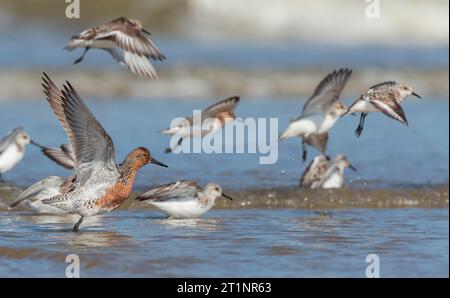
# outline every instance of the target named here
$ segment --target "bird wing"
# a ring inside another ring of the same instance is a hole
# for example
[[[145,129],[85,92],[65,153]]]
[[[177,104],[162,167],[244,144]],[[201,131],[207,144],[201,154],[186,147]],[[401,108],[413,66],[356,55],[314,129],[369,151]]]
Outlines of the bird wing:
[[[182,180],[171,183],[155,187],[137,197],[136,200],[143,201],[147,200],[151,201],[162,202],[168,201],[172,199],[179,199],[185,197],[195,197],[201,189],[195,181]]]
[[[17,200],[13,202],[10,206],[10,208],[13,208],[18,205],[22,202],[33,198],[39,193],[47,189],[54,191],[59,189],[61,185],[65,180],[64,178],[56,176],[51,176],[41,180],[29,187],[25,190],[18,196]],[[50,190],[48,194],[52,193]]]
[[[116,46],[127,52],[140,56],[162,61],[166,59],[160,50],[152,40],[140,29],[134,24],[130,22],[127,18],[121,17],[96,28],[96,40],[109,40],[115,43]]]
[[[240,100],[240,96],[233,96],[226,99],[221,100],[209,106],[205,109],[202,112],[202,119],[211,118],[216,117],[218,114],[223,113],[227,113],[234,114],[234,110],[238,104]]]
[[[319,84],[316,88],[312,96],[308,99],[303,108],[303,114],[308,114],[312,112],[322,111],[326,111],[331,104],[338,100],[340,95],[348,80],[352,72],[352,70],[345,68],[328,74]]]
[[[319,150],[323,153],[325,153],[329,136],[328,137],[328,132],[324,132],[326,133],[316,134],[311,134],[304,138],[306,144],[308,144]]]
[[[73,169],[75,165],[75,158],[74,153],[70,146],[71,145],[61,145],[61,148],[44,147],[41,149],[42,153],[48,157],[50,159],[59,165],[67,169]]]
[[[319,160],[313,159],[305,170],[301,178],[300,182],[300,186],[303,187],[311,187],[312,184],[321,180],[325,174],[328,162],[326,159],[322,160]]]
[[[397,104],[397,102],[393,96],[387,96],[389,97],[384,96],[386,97],[376,97],[371,99],[370,102],[373,105],[382,112],[389,117],[398,121],[408,126],[408,123],[404,112],[402,108],[398,102]]]
[[[68,136],[69,142],[75,157],[75,174],[80,185],[84,185],[91,175],[93,171],[99,168],[105,167],[113,171],[117,170],[115,159],[115,152],[112,140],[68,81],[64,86],[64,90],[58,89],[48,76],[44,73],[43,81],[44,93],[47,97],[47,100]]]
[[[397,84],[396,83],[395,81],[386,81],[374,85],[369,88],[369,91],[378,91],[387,89]]]
[[[157,78],[157,73],[150,61],[147,57],[129,52],[119,48],[104,48],[104,50],[110,53],[114,59],[120,63],[124,67],[128,69],[135,74],[152,79]]]

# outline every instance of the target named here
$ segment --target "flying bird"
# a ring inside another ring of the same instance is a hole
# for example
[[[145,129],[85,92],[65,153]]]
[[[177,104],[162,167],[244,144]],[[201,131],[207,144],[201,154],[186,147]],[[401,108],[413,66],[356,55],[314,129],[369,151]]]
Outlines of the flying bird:
[[[240,96],[232,96],[232,97],[216,102],[202,111],[200,115],[201,116],[200,123],[201,127],[195,127],[194,118],[191,116],[185,118],[171,127],[160,131],[164,134],[175,136],[178,140],[174,148],[167,148],[166,153],[173,152],[177,147],[181,145],[184,139],[192,137],[202,137],[220,129],[228,123],[233,121],[237,118],[234,111],[240,100]]]
[[[303,151],[302,158],[304,162],[306,159],[306,143],[318,149],[325,154],[326,147],[328,139],[328,132],[334,125],[341,115],[346,111],[345,106],[338,100],[353,70],[344,68],[329,73],[319,84],[316,88],[313,94],[304,105],[302,114],[296,119],[292,121],[280,136],[278,141],[293,137],[302,137],[302,149]]]
[[[161,52],[154,42],[149,37],[150,33],[143,28],[139,20],[120,17],[105,24],[84,30],[79,34],[72,37],[70,42],[64,49],[71,51],[77,48],[85,48],[82,56],[75,60],[74,64],[80,63],[84,58],[89,49],[94,48],[102,49],[110,53],[115,60],[135,74],[152,79],[157,78],[157,74],[150,60],[158,61],[163,61],[167,59]]]
[[[42,153],[57,164],[65,168],[66,169],[72,170],[74,168],[75,164],[75,156],[73,150],[70,145],[66,144],[61,145],[60,148],[48,147],[40,145],[35,143],[41,150]]]
[[[407,126],[408,124],[405,114],[400,104],[406,97],[412,95],[421,98],[418,94],[414,92],[411,86],[407,84],[401,84],[394,81],[388,81],[374,85],[371,87],[354,102],[342,116],[349,114],[360,112],[361,114],[359,123],[355,133],[359,138],[363,130],[365,119],[368,113],[375,112],[381,112],[387,116],[398,121]]]

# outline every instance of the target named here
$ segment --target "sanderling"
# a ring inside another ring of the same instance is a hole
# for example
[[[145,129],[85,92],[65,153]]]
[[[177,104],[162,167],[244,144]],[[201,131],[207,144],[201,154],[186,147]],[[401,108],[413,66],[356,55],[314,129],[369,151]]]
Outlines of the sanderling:
[[[47,199],[43,199],[42,203],[59,208],[66,212],[81,215],[80,220],[73,226],[73,231],[78,231],[80,225],[85,217],[113,210],[120,206],[122,202],[128,198],[138,170],[146,164],[151,163],[166,167],[164,164],[154,159],[146,148],[140,147],[130,152],[120,166],[116,165],[114,144],[112,140],[69,82],[64,85],[64,89],[60,90],[44,72],[43,82],[44,92],[51,107],[67,135],[75,158],[74,174],[63,190],[59,194]]]
[[[300,187],[307,187],[313,189],[322,188],[326,189],[335,188],[341,188],[344,183],[344,170],[348,167],[354,171],[357,169],[349,163],[348,158],[344,155],[338,155],[333,159],[331,160],[327,157],[323,155],[319,155],[314,158],[308,166],[305,171],[300,181]]]
[[[351,74],[352,70],[346,68],[344,69],[336,70],[326,76],[319,84],[316,88],[312,96],[308,99],[303,108],[303,112],[301,116],[291,122],[282,134],[280,134],[279,141],[292,137],[299,137],[303,138],[302,144],[303,154],[303,162],[306,158],[306,148],[305,143],[313,146],[318,149],[324,154],[328,138],[328,132],[331,128],[345,111],[345,106],[339,101],[339,97]]]
[[[11,132],[7,136],[0,140],[0,180],[2,180],[2,174],[10,170],[21,161],[24,156],[25,152],[25,148],[27,144],[34,143],[29,136],[21,127],[17,127]]]
[[[382,82],[371,87],[354,102],[342,116],[358,112],[361,113],[360,121],[355,133],[358,138],[361,135],[367,114],[371,112],[381,112],[390,117],[408,126],[408,123],[405,114],[400,104],[407,96],[412,95],[421,98],[418,94],[413,91],[412,87],[407,84],[400,84],[393,81]]]
[[[156,72],[149,59],[162,61],[166,59],[154,42],[147,36],[151,34],[143,28],[139,20],[120,17],[105,24],[84,30],[79,34],[72,37],[70,42],[65,49],[69,51],[78,48],[85,48],[82,56],[75,60],[74,64],[81,62],[87,52],[91,48],[97,48],[105,50],[111,54],[114,59],[134,73],[138,75],[152,79],[157,78]]]
[[[305,170],[300,180],[300,187],[305,188],[318,188],[323,177],[325,173],[329,162],[329,158],[323,154],[319,154],[312,159],[310,163]]]
[[[222,197],[232,200],[232,198],[223,193],[220,185],[213,183],[207,184],[205,188],[199,187],[195,181],[183,180],[156,187],[142,194],[138,197],[136,199],[140,201],[144,201],[154,206],[166,214],[171,218],[194,218],[199,217],[209,210],[213,207],[217,198]]]
[[[16,200],[10,206],[11,209],[19,205],[22,205],[33,211],[37,213],[52,214],[63,214],[68,213],[61,209],[48,204],[44,204],[42,200],[51,198],[58,195],[63,192],[65,186],[70,185],[70,181],[64,178],[56,176],[51,176],[41,180],[29,187],[21,193]]]
[[[226,124],[235,120],[236,116],[234,111],[240,100],[240,96],[234,96],[215,103],[202,111],[201,114],[202,127],[198,129],[193,128],[193,117],[191,116],[184,118],[184,120],[169,128],[161,131],[161,133],[179,137],[177,144],[175,148],[167,148],[165,152],[170,153],[182,144],[183,140],[190,137],[201,137],[218,130]],[[203,125],[207,121],[207,125]]]

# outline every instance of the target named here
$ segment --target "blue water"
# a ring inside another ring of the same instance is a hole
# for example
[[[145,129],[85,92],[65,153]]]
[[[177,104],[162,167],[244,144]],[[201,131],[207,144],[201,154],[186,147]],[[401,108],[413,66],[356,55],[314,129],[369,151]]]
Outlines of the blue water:
[[[235,41],[229,40],[219,41],[188,39],[179,38],[175,39],[164,39],[163,36],[154,35],[153,39],[168,58],[164,63],[156,63],[158,69],[177,66],[190,65],[224,66],[234,68],[295,69],[316,68],[333,69],[345,65],[353,68],[366,67],[380,67],[392,69],[404,68],[429,69],[441,68],[448,65],[448,46],[407,45],[402,46],[374,45],[357,45],[341,46],[323,43],[288,42],[275,44],[250,41]],[[0,67],[14,69],[43,68],[47,69],[66,67],[82,54],[82,50],[75,51],[70,53],[62,50],[68,42],[70,36],[79,32],[70,32],[48,27],[39,23],[35,23],[32,30],[28,27],[15,27],[13,31],[5,30],[0,30]],[[83,63],[77,66],[81,69],[114,68],[118,66],[111,62],[108,54],[100,50],[92,50],[87,55]],[[33,45],[32,53],[28,45]]]
[[[88,104],[113,140],[116,148],[116,158],[120,162],[131,149],[140,146],[147,146],[156,158],[168,164],[168,169],[151,165],[143,168],[138,175],[136,187],[139,191],[155,184],[164,183],[183,178],[197,180],[201,183],[215,181],[228,188],[236,189],[256,186],[265,188],[297,185],[299,177],[307,164],[300,161],[300,139],[289,139],[279,144],[278,159],[274,165],[259,165],[259,154],[164,154],[164,149],[169,146],[170,137],[158,133],[158,131],[169,126],[173,118],[192,114],[192,109],[206,107],[210,102],[206,100],[194,102],[166,100],[154,101],[113,101],[87,100]],[[448,142],[449,126],[449,108],[447,100],[438,100],[428,99],[423,100],[410,99],[402,103],[411,127],[405,126],[381,114],[371,114],[366,119],[365,129],[361,138],[355,138],[354,131],[360,118],[349,116],[338,121],[331,131],[328,149],[328,155],[346,154],[358,172],[347,171],[347,183],[356,187],[385,187],[434,186],[448,183],[449,163]],[[2,103],[0,135],[4,135],[16,126],[23,126],[37,142],[51,146],[58,146],[66,141],[66,136],[44,99],[34,101],[17,103],[11,102]],[[236,114],[241,118],[254,117],[279,117],[279,131],[285,128],[290,118],[294,118],[300,113],[303,101],[295,99],[260,99],[242,98]],[[20,185],[24,186],[50,175],[69,175],[69,172],[50,162],[34,146],[28,146],[25,158],[15,169],[5,174],[6,179]],[[309,159],[318,153],[309,148]]]
[[[365,259],[368,254],[377,254],[380,259],[380,273],[382,277],[449,277],[448,208],[433,209],[421,208],[329,210],[317,211],[293,209],[249,209],[211,210],[203,219],[178,221],[165,219],[157,212],[144,208],[121,210],[88,219],[80,233],[71,233],[70,228],[77,219],[33,214],[26,211],[0,210],[0,277],[64,277],[66,255],[74,253],[81,258],[81,277],[181,276],[186,277],[312,277],[365,277]],[[168,126],[173,118],[191,114],[194,108],[204,108],[218,98],[212,98],[196,101],[178,101],[172,98],[145,101],[123,98],[109,100],[86,98],[86,102],[114,141],[118,163],[136,146],[147,146],[156,158],[169,165],[168,169],[150,165],[140,170],[134,190],[141,191],[154,185],[181,179],[193,179],[202,184],[213,181],[228,189],[294,187],[307,164],[300,161],[300,141],[295,138],[280,143],[277,163],[270,165],[259,165],[257,154],[165,154],[164,150],[169,144],[169,138],[157,132]],[[406,127],[382,114],[368,115],[362,138],[356,138],[353,134],[360,118],[349,116],[341,119],[331,131],[328,149],[329,155],[346,154],[358,172],[346,171],[346,184],[351,188],[404,188],[431,189],[438,185],[448,185],[449,169],[449,98],[433,98],[421,93],[425,100],[409,99],[402,103],[410,126]],[[248,42],[210,42],[191,40],[166,40],[154,35],[155,40],[168,58],[167,62],[156,64],[157,69],[196,64],[249,69],[253,68],[284,69],[324,68],[328,70],[345,64],[353,68],[366,67],[434,69],[448,66],[448,47],[385,47],[363,46],[341,47],[313,44],[286,44],[270,45]],[[31,31],[18,28],[0,31],[0,69],[65,69],[80,54],[62,51],[71,33],[55,31],[50,35],[47,27],[36,24]],[[67,142],[66,136],[37,86],[36,97],[22,103],[11,100],[0,104],[0,137],[17,126],[23,126],[35,141],[52,147]],[[242,98],[236,112],[239,117],[274,117],[279,119],[278,130],[283,130],[291,119],[300,114],[305,98]],[[35,148],[28,145],[24,161],[3,176],[11,184],[24,187],[50,175],[69,176],[69,172],[52,163]],[[78,69],[117,68],[108,55],[99,51],[91,51]],[[318,152],[309,148],[309,159]]]
[[[285,209],[265,210],[245,209],[228,211],[211,211],[204,219],[190,220],[165,220],[157,212],[143,210],[119,211],[97,218],[97,222],[89,224],[79,233],[71,232],[67,223],[58,223],[55,218],[17,213],[13,214],[0,212],[0,276],[19,277],[29,276],[42,277],[65,277],[66,255],[77,254],[80,260],[80,277],[313,277],[365,277],[366,255],[377,254],[380,261],[380,277],[448,277],[449,272],[448,243],[448,209],[356,209],[349,211],[333,211],[325,213]]]

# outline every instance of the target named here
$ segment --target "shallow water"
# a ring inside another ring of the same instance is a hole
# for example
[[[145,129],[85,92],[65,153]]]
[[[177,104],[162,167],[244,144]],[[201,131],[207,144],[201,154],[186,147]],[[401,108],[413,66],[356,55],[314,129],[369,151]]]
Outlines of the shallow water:
[[[169,144],[170,138],[157,132],[169,126],[172,119],[192,114],[192,109],[206,107],[211,101],[176,101],[168,99],[157,101],[134,101],[130,100],[110,102],[88,100],[88,104],[112,138],[115,144],[117,161],[121,161],[130,150],[138,146],[147,146],[155,157],[169,165],[168,169],[150,165],[141,170],[136,182],[136,190],[143,190],[155,184],[166,183],[175,179],[193,179],[203,183],[216,181],[228,189],[287,187],[298,184],[299,178],[307,164],[300,161],[300,139],[289,139],[279,144],[278,159],[274,165],[259,165],[259,154],[164,154],[164,150]],[[449,142],[449,108],[447,100],[434,100],[427,98],[423,100],[412,99],[405,101],[403,106],[411,127],[407,127],[380,114],[369,115],[366,119],[365,129],[361,138],[356,138],[353,134],[360,118],[349,116],[341,119],[331,131],[328,147],[328,155],[346,154],[358,172],[346,171],[347,184],[352,187],[399,187],[432,186],[448,184]],[[22,125],[36,141],[48,146],[58,146],[66,141],[66,136],[44,99],[31,102],[16,103],[10,102],[2,103],[0,118],[3,124],[0,128],[0,135],[4,135],[16,126]],[[248,117],[279,117],[278,132],[285,128],[290,118],[296,118],[300,112],[303,102],[297,99],[261,99],[257,101],[251,98],[242,98],[236,114],[244,119]],[[69,172],[48,161],[37,148],[29,146],[24,160],[12,171],[5,174],[6,180],[20,186],[25,186],[50,175],[69,175]],[[316,155],[316,150],[309,148],[309,159]]]
[[[39,276],[64,277],[66,254],[76,254],[80,257],[81,277],[98,276],[128,277],[132,276],[163,277],[305,277],[318,276],[341,277],[365,277],[365,259],[368,254],[375,253],[380,257],[380,276],[385,277],[448,276],[448,209],[355,209],[348,211],[314,212],[295,209],[278,209],[272,210],[247,209],[211,211],[205,218],[196,220],[166,220],[154,211],[119,211],[96,218],[96,222],[88,222],[79,233],[70,232],[70,220],[63,220],[46,216],[32,216],[20,213],[0,213],[0,276]]]
[[[131,148],[142,145],[149,147],[156,158],[168,164],[168,169],[152,166],[145,167],[138,176],[135,191],[139,192],[157,184],[182,179],[195,179],[201,184],[211,181],[218,182],[237,199],[230,204],[224,200],[202,220],[166,220],[156,211],[130,201],[120,210],[90,219],[83,225],[80,233],[72,233],[70,229],[78,218],[35,215],[23,210],[12,211],[5,209],[23,187],[50,175],[70,175],[67,171],[48,161],[36,148],[28,147],[25,160],[3,177],[11,184],[0,187],[0,276],[47,276],[64,277],[66,255],[74,253],[81,258],[81,276],[238,276],[291,277],[310,276],[365,277],[365,256],[375,252],[380,258],[381,276],[448,276],[448,161],[448,100],[411,100],[403,103],[410,125],[410,129],[382,115],[369,115],[362,138],[358,139],[353,134],[359,118],[349,116],[338,122],[331,133],[328,151],[330,155],[346,153],[358,172],[346,171],[346,188],[338,191],[308,191],[295,189],[305,165],[300,161],[299,140],[288,140],[280,144],[278,162],[272,165],[259,165],[256,154],[198,154],[168,155],[163,152],[170,139],[156,132],[168,126],[172,118],[189,114],[192,109],[207,106],[207,101],[176,101],[170,100],[145,102],[129,100],[110,102],[88,99],[88,104],[115,142],[117,159],[121,160]],[[56,146],[67,139],[44,99],[24,103],[2,102],[0,135],[4,135],[15,126],[21,125],[41,144]],[[241,117],[260,116],[280,117],[279,130],[284,129],[290,117],[297,117],[303,103],[294,99],[262,99],[257,101],[243,97],[237,112]],[[315,154],[310,148],[309,158]]]

